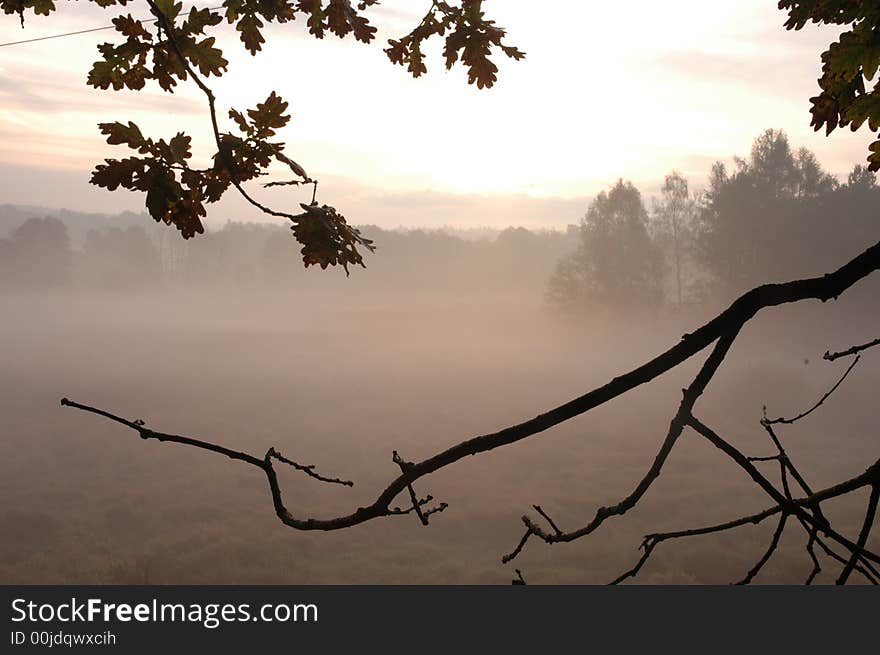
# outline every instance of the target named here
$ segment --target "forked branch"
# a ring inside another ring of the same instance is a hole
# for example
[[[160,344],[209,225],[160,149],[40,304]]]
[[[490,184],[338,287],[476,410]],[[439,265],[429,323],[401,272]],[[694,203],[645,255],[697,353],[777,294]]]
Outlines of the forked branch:
[[[818,545],[828,556],[875,581],[880,576],[874,565],[880,563],[880,557],[866,548],[867,533],[854,542],[832,528],[819,507],[823,501],[869,486],[875,488],[880,482],[880,462],[864,473],[820,492],[812,492],[803,477],[791,463],[772,429],[773,423],[793,423],[816,409],[840,386],[856,363],[814,407],[793,419],[762,420],[779,453],[771,458],[748,458],[695,418],[693,408],[727,355],[742,327],[764,308],[813,299],[824,301],[835,298],[880,267],[880,242],[836,270],[823,276],[757,287],[739,297],[729,308],[664,352],[640,366],[583,395],[524,422],[491,433],[467,439],[420,462],[406,462],[395,452],[393,459],[401,471],[370,505],[333,518],[297,518],[284,506],[272,459],[294,465],[271,448],[263,458],[192,438],[161,433],[146,428],[142,422],[129,421],[102,410],[63,399],[62,404],[106,417],[138,432],[141,437],[173,442],[215,452],[260,468],[267,477],[276,513],[287,526],[302,530],[333,530],[351,527],[381,517],[415,513],[424,525],[431,514],[445,510],[445,503],[428,510],[424,507],[432,498],[419,499],[412,483],[468,456],[480,454],[526,439],[604,404],[652,380],[715,344],[696,377],[687,389],[651,467],[633,491],[614,506],[599,508],[589,524],[565,533],[539,506],[534,507],[551,528],[549,532],[524,515],[525,534],[513,552],[503,558],[507,562],[518,555],[532,535],[548,543],[573,541],[596,531],[609,518],[623,515],[640,500],[660,474],[666,459],[686,426],[690,427],[730,456],[771,498],[775,504],[766,511],[709,528],[649,536],[643,546],[646,552],[636,567],[616,581],[636,574],[656,546],[667,539],[719,531],[761,521],[774,514],[782,514],[770,547],[744,581],[750,581],[772,556],[789,516],[794,517],[808,532],[808,551],[817,569],[814,547]],[[777,489],[752,463],[760,459],[778,460],[783,480],[783,490]],[[317,475],[311,466],[293,466],[320,481],[343,484],[349,481]],[[796,500],[788,487],[788,472],[807,494]],[[404,491],[409,497],[409,508],[392,507],[391,503]],[[844,550],[843,556],[823,542],[823,536]],[[844,352],[860,352],[871,346],[867,344]]]

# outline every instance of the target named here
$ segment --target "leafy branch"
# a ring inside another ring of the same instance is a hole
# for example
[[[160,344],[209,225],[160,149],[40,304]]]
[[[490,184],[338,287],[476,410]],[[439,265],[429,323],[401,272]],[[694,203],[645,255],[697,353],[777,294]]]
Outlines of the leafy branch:
[[[784,26],[790,30],[799,30],[809,22],[848,26],[821,56],[822,74],[818,81],[820,94],[810,99],[813,129],[818,130],[824,127],[828,135],[837,128],[849,127],[855,132],[867,122],[870,131],[880,132],[880,77],[869,91],[865,83],[873,80],[880,66],[880,7],[876,2],[845,0],[779,0],[778,7],[790,14]],[[880,170],[880,137],[869,145],[869,169],[875,172]]]
[[[285,153],[285,143],[271,140],[289,121],[288,103],[272,90],[265,101],[244,112],[230,108],[228,115],[238,132],[222,131],[218,119],[215,96],[205,79],[224,75],[230,65],[210,32],[224,21],[234,26],[244,47],[253,56],[260,51],[265,40],[262,31],[268,23],[287,23],[304,16],[309,33],[320,40],[329,32],[341,38],[351,35],[360,42],[371,43],[377,30],[363,13],[379,0],[362,0],[356,5],[349,0],[224,0],[219,10],[193,7],[185,14],[182,3],[174,0],[145,0],[155,21],[139,21],[130,14],[117,16],[111,23],[124,41],[98,45],[101,58],[93,64],[86,82],[97,89],[140,91],[152,80],[164,91],[172,94],[179,83],[192,80],[206,97],[216,149],[210,168],[191,168],[191,138],[182,132],[167,141],[146,138],[134,122],[102,123],[98,125],[110,145],[125,145],[138,155],[105,161],[92,172],[91,183],[111,191],[121,188],[146,194],[145,205],[152,219],[177,228],[185,240],[203,232],[207,205],[216,202],[232,187],[252,206],[269,216],[290,220],[293,236],[301,243],[304,266],[342,266],[348,274],[349,265],[364,265],[362,250],[375,251],[374,243],[349,224],[334,207],[316,202],[318,182]],[[484,89],[495,84],[497,68],[490,59],[495,48],[518,60],[525,54],[501,41],[505,31],[486,18],[479,0],[462,0],[460,4],[434,1],[422,22],[399,42],[391,38],[386,52],[392,63],[405,64],[416,78],[425,71],[420,44],[431,37],[447,35],[445,55],[447,69],[460,60],[469,71],[469,81]],[[295,175],[290,181],[268,183],[263,186],[313,185],[312,201],[299,214],[275,210],[256,200],[242,185],[265,174],[272,162],[282,164]],[[0,6],[6,14],[18,14],[23,26],[25,11],[47,16],[57,8],[52,0],[0,0]],[[131,0],[89,0],[100,7],[126,6]],[[155,33],[147,27],[155,22]]]

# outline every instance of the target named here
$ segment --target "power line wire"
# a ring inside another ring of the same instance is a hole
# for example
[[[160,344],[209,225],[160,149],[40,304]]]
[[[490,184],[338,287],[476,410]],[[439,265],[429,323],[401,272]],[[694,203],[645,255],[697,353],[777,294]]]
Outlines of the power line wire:
[[[94,28],[59,34],[40,37],[5,43],[0,43],[0,47],[12,46],[59,38],[69,36],[82,34],[110,29],[114,29],[114,25]],[[152,18],[152,21],[147,20],[141,22],[152,22],[156,20]]]
[[[114,25],[99,27],[46,36],[4,43],[0,43],[0,47],[19,45],[48,40],[94,32],[111,29],[115,29]],[[157,18],[150,18],[146,19],[141,19],[140,22],[147,23],[156,22]],[[208,9],[211,11],[222,9],[222,5]]]

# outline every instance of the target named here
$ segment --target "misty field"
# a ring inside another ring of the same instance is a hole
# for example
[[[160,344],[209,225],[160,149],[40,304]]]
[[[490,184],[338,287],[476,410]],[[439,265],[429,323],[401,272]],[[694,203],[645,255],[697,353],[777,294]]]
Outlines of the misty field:
[[[287,506],[296,516],[333,516],[367,505],[399,470],[391,461],[392,449],[415,461],[455,443],[528,418],[596,387],[671,345],[717,309],[616,318],[602,314],[564,319],[548,311],[535,289],[485,294],[477,286],[445,292],[381,292],[359,287],[357,270],[349,281],[341,275],[313,290],[246,292],[223,288],[144,294],[12,293],[2,296],[0,426],[0,582],[18,583],[510,583],[514,566],[499,563],[522,535],[520,516],[539,503],[566,529],[585,524],[600,505],[614,503],[629,491],[651,462],[698,360],[571,422],[517,444],[466,460],[418,482],[415,489],[450,505],[425,528],[412,516],[388,518],[333,533],[301,533],[283,526],[275,516],[261,472],[211,453],[140,439],[129,429],[59,405],[62,396],[145,422],[156,430],[199,437],[261,456],[270,446],[329,475],[353,479],[353,489],[321,484],[289,469],[281,472]],[[764,403],[771,415],[798,413],[819,398],[845,370],[847,361],[823,362],[822,352],[873,338],[870,321],[860,319],[858,296],[827,306],[812,302],[766,312],[749,324],[695,412],[751,455],[773,454],[759,421]],[[757,488],[720,453],[687,431],[656,484],[634,510],[581,541],[551,547],[533,540],[515,563],[530,583],[603,583],[633,565],[644,533],[720,522],[770,505]],[[876,459],[876,404],[880,373],[877,357],[868,352],[840,391],[810,418],[780,431],[789,451],[815,489],[857,474]],[[774,526],[767,524],[727,534],[662,544],[637,581],[653,583],[726,583],[741,578],[766,548]],[[801,583],[810,569],[803,530],[790,526],[779,552],[756,581]],[[855,535],[862,519],[864,498],[860,495],[826,507],[845,534]],[[870,279],[854,291],[868,297],[880,288]]]

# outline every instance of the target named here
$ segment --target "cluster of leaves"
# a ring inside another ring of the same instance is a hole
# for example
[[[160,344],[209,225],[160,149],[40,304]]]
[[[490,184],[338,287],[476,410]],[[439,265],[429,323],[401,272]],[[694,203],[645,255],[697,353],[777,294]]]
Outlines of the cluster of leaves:
[[[243,113],[232,108],[228,114],[240,130],[240,134],[220,133],[220,150],[213,156],[211,168],[200,170],[189,167],[192,139],[181,131],[168,141],[146,138],[135,123],[101,123],[100,127],[110,145],[125,145],[142,155],[119,159],[109,159],[96,167],[90,182],[112,191],[120,187],[146,193],[146,208],[155,220],[177,227],[185,239],[204,232],[201,218],[206,215],[205,204],[218,201],[231,185],[237,185],[260,176],[274,159],[287,165],[300,179],[298,183],[313,182],[303,168],[285,155],[283,143],[268,141],[291,120],[286,111],[288,104],[273,92],[266,100]],[[314,204],[302,206],[305,212],[297,215],[277,214],[291,219],[294,237],[303,244],[302,253],[305,265],[341,265],[348,272],[348,264],[364,264],[357,245],[373,250],[372,242],[346,223],[345,218],[333,208]]]
[[[203,203],[204,191],[194,180],[201,174],[188,168],[187,162],[191,156],[191,138],[181,132],[168,141],[145,138],[138,126],[131,122],[126,124],[116,122],[99,124],[109,144],[123,144],[137,151],[142,157],[133,156],[123,159],[108,159],[93,171],[91,183],[112,191],[120,187],[146,193],[146,207],[154,219],[177,227],[185,239],[204,232],[201,220],[206,214]],[[180,180],[175,173],[176,169],[181,171]]]
[[[880,133],[880,78],[870,90],[866,89],[866,81],[872,81],[880,66],[880,4],[873,0],[780,0],[779,8],[788,11],[789,17],[785,25],[787,29],[800,29],[808,22],[848,26],[840,36],[822,55],[822,75],[818,81],[822,92],[811,99],[812,125],[817,131],[824,126],[828,135],[836,128],[849,126],[855,132],[867,121],[870,130]],[[871,171],[880,171],[880,137],[870,145],[869,166]]]
[[[5,14],[9,15],[14,14],[18,15],[23,28],[25,11],[30,10],[36,15],[42,15],[46,16],[56,9],[55,5],[53,0],[0,0],[0,6]],[[120,0],[120,4],[124,4],[129,0]],[[98,5],[105,6],[100,2],[96,2]],[[109,0],[112,5],[115,0]]]
[[[119,122],[99,124],[110,145],[125,145],[145,156],[106,160],[95,168],[90,182],[112,191],[119,187],[135,191],[146,192],[146,206],[152,218],[178,228],[185,239],[204,231],[200,218],[206,215],[204,204],[218,201],[229,187],[259,177],[274,158],[288,165],[305,180],[309,179],[304,170],[283,153],[284,144],[267,141],[291,119],[285,112],[288,105],[273,92],[266,101],[247,111],[247,117],[236,109],[228,113],[243,134],[220,133],[220,150],[213,156],[211,168],[201,170],[189,167],[191,137],[180,132],[168,142],[145,138],[137,125],[131,122],[126,125]]]
[[[366,44],[375,39],[376,29],[362,13],[380,0],[255,0],[224,0],[219,10],[203,8],[183,12],[183,4],[174,0],[146,0],[155,19],[138,21],[131,14],[116,16],[112,24],[124,40],[118,43],[102,43],[97,47],[101,56],[88,74],[88,84],[99,89],[142,90],[151,79],[167,92],[174,92],[176,85],[191,78],[207,96],[217,150],[208,169],[191,168],[191,138],[181,132],[168,141],[145,138],[137,124],[116,122],[98,125],[110,144],[129,146],[138,156],[106,160],[93,171],[91,183],[113,191],[120,188],[146,193],[145,205],[154,219],[176,227],[186,239],[204,231],[205,204],[216,202],[232,186],[250,203],[267,214],[292,220],[294,237],[303,244],[302,253],[305,265],[337,265],[364,264],[357,247],[373,250],[372,242],[346,223],[345,218],[329,205],[303,204],[304,213],[294,215],[269,209],[251,198],[241,185],[264,174],[273,161],[283,163],[298,179],[274,184],[317,184],[300,165],[283,154],[284,144],[270,140],[289,120],[286,103],[273,91],[265,102],[244,113],[231,109],[228,114],[240,133],[223,132],[218,124],[214,96],[202,78],[224,75],[229,64],[209,31],[225,21],[235,28],[245,49],[255,56],[265,42],[262,31],[268,22],[285,23],[304,16],[309,33],[319,39],[330,33],[342,38],[349,35]],[[484,16],[480,1],[462,0],[459,5],[435,1],[417,29],[399,41],[389,40],[387,54],[394,63],[405,64],[416,77],[425,71],[421,50],[422,42],[434,35],[446,35],[445,53],[447,68],[460,60],[469,70],[469,80],[480,88],[493,86],[498,68],[489,59],[495,46],[509,56],[521,60],[523,52],[501,43],[505,32]],[[25,11],[46,16],[57,8],[52,0],[0,0],[0,6],[6,14],[19,14],[23,23]],[[90,0],[100,7],[125,6],[132,0]]]
[[[291,229],[295,238],[303,245],[301,252],[305,266],[318,265],[324,270],[329,265],[341,265],[348,274],[348,264],[364,266],[362,256],[356,247],[361,246],[371,251],[375,249],[371,240],[362,236],[359,230],[347,224],[345,218],[332,207],[327,205],[318,206],[317,203],[308,204],[300,203],[304,212],[291,218],[293,223]]]
[[[444,54],[447,70],[460,60],[467,67],[469,83],[476,84],[479,88],[492,87],[496,80],[498,68],[490,59],[493,47],[499,48],[505,55],[516,60],[524,58],[525,54],[514,46],[505,45],[502,40],[506,33],[491,20],[487,20],[481,8],[482,0],[463,0],[460,6],[453,6],[446,2],[435,1],[426,15],[414,30],[399,40],[391,39],[385,51],[392,62],[406,67],[415,78],[427,71],[421,44],[433,36],[445,36]]]
[[[124,89],[141,90],[148,80],[154,80],[166,91],[172,91],[178,80],[186,82],[188,75],[187,62],[198,69],[203,76],[221,76],[229,64],[220,49],[215,46],[215,37],[205,36],[205,30],[220,23],[222,19],[219,15],[207,9],[192,8],[183,20],[177,21],[183,4],[167,0],[156,0],[155,4],[165,16],[171,28],[173,41],[162,37],[162,31],[158,29],[155,36],[147,30],[142,21],[134,19],[131,15],[120,16],[112,20],[115,29],[127,39],[120,44],[102,43],[97,47],[103,58],[94,63],[88,77],[88,84],[96,88],[120,90]],[[187,60],[182,62],[178,52]]]

